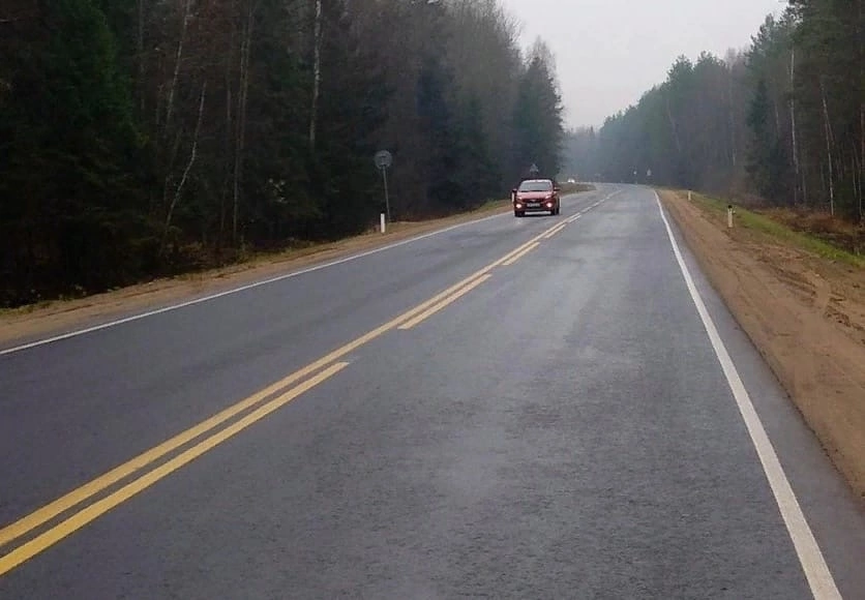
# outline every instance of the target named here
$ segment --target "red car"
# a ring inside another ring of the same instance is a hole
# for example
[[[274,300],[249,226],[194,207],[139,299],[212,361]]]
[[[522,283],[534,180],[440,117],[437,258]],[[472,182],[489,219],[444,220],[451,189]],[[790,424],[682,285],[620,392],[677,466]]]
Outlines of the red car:
[[[527,211],[547,211],[552,215],[558,215],[560,211],[560,203],[559,188],[551,179],[532,179],[522,181],[518,187],[512,190],[512,197],[515,217],[523,217]]]

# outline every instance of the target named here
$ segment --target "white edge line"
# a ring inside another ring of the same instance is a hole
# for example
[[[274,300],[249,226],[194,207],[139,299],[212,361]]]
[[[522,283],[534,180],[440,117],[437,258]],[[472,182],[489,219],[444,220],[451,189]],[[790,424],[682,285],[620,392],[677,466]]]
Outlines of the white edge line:
[[[655,197],[677,261],[687,286],[737,404],[761,463],[794,546],[815,600],[838,600],[842,598],[822,553],[762,423],[756,411],[746,388],[723,342],[688,269],[656,191]]]
[[[18,352],[91,333],[176,310],[210,301],[259,287],[275,283],[363,258],[451,231],[463,227],[510,215],[506,212],[458,224],[381,247],[297,271],[234,288],[188,301],[137,314],[90,327],[77,330],[1,350],[0,357]]]

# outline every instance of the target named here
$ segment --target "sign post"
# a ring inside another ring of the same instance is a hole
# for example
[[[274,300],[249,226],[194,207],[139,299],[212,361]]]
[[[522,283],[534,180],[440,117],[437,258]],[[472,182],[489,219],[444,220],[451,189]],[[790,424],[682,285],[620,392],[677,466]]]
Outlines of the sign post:
[[[388,150],[383,150],[375,153],[374,161],[377,168],[381,171],[383,178],[386,207],[387,222],[391,222],[391,218],[389,202],[387,175],[387,169],[392,165],[393,159],[392,155]]]

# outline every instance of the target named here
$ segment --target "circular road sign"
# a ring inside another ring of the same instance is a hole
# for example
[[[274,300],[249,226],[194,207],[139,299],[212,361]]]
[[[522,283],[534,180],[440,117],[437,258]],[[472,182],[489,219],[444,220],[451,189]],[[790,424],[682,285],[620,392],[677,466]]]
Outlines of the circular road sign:
[[[388,150],[383,150],[376,153],[374,159],[376,166],[380,169],[384,169],[389,168],[392,164],[393,159],[391,154]]]

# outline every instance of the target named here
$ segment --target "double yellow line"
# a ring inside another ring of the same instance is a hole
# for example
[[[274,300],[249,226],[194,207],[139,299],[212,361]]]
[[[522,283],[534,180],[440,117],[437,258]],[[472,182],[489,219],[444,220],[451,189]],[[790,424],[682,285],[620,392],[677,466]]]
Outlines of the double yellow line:
[[[512,264],[539,246],[540,240],[563,224],[557,224],[509,253],[414,308],[248,397],[36,510],[32,513],[0,529],[0,548],[37,531],[41,527],[85,503],[85,506],[0,557],[0,577],[72,534],[125,501],[131,498],[340,372],[350,364],[339,360],[360,347],[396,328],[407,331],[482,284],[491,277],[490,271],[499,266]],[[95,497],[132,476],[136,477],[101,498]],[[167,458],[162,464],[154,464]]]
[[[401,331],[411,329],[473,290],[492,277],[490,271],[499,266],[510,266],[527,254],[541,245],[539,240],[551,237],[568,224],[564,222],[555,225],[512,251],[496,261],[471,275],[442,294],[446,296],[415,316],[407,320],[398,327]]]
[[[333,365],[308,380],[265,403],[239,420],[197,443],[169,460],[128,483],[112,493],[89,505],[0,558],[0,576],[6,573],[80,529],[104,514],[270,414],[344,369],[349,363],[341,362]],[[257,394],[111,471],[16,522],[0,531],[1,541],[5,544],[31,531],[68,509],[94,496],[106,488],[177,448],[184,440],[194,438],[196,432],[214,428],[264,395],[264,391]]]

